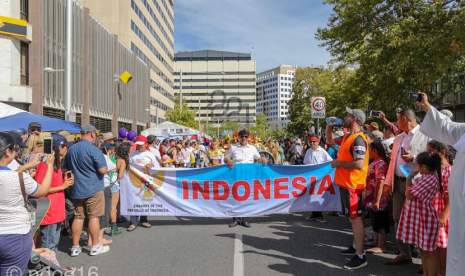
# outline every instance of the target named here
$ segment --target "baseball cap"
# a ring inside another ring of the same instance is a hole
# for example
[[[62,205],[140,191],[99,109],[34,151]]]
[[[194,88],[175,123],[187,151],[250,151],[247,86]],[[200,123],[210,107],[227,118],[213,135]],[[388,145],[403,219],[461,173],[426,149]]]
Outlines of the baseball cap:
[[[32,122],[28,125],[28,129],[35,127],[42,128],[41,124],[37,122]]]
[[[301,144],[301,140],[299,139],[298,139],[294,142],[297,144]]]
[[[62,135],[58,134],[52,134],[52,145],[54,146],[58,146],[65,145],[69,147],[73,145],[74,145],[74,143],[68,142],[66,138]]]
[[[20,135],[14,131],[6,131],[6,133],[8,133],[14,140],[16,145],[18,145],[22,148],[27,148],[27,146],[23,143],[21,135]]]
[[[97,130],[93,125],[87,124],[81,127],[81,133],[85,134],[88,133],[97,131]]]
[[[346,111],[350,114],[351,114],[356,118],[358,123],[361,125],[363,125],[364,124],[366,120],[366,116],[364,112],[362,110],[358,109],[351,109],[347,107],[346,106]]]
[[[20,128],[16,130],[13,131],[20,135],[24,135],[28,133],[27,132],[24,128]]]
[[[109,143],[107,142],[103,142],[100,147],[102,148],[111,149],[115,149],[115,147]]]
[[[68,143],[69,142],[74,142],[74,137],[67,131],[63,130],[56,133],[63,136],[64,136]]]
[[[147,137],[143,136],[144,135],[141,135],[137,136],[137,138],[135,144],[138,145],[143,145],[143,144],[148,142]]]

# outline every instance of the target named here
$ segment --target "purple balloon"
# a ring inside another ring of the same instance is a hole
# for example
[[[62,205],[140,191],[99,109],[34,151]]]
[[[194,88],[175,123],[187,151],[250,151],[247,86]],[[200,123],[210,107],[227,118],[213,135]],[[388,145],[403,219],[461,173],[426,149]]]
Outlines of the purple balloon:
[[[137,136],[137,132],[133,131],[130,131],[127,135],[128,142],[129,141],[133,141]]]
[[[118,132],[119,136],[119,137],[123,139],[127,137],[128,131],[126,128],[120,128]]]

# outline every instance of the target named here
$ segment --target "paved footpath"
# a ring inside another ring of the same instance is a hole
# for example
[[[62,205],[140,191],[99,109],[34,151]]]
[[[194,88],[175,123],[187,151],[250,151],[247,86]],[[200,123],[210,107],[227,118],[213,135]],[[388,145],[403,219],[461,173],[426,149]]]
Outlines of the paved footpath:
[[[327,216],[328,223],[324,224],[314,221],[305,221],[305,214],[298,214],[272,215],[250,219],[253,227],[249,229],[240,226],[229,228],[230,219],[220,218],[164,217],[149,217],[152,228],[146,229],[139,226],[134,232],[127,232],[125,228],[121,228],[125,234],[113,238],[114,242],[108,253],[98,256],[90,257],[88,248],[83,247],[83,252],[77,257],[70,257],[68,249],[71,245],[71,239],[63,236],[59,248],[58,258],[62,266],[71,266],[79,268],[75,276],[87,275],[94,276],[145,275],[167,275],[171,276],[182,275],[210,275],[215,276],[268,275],[416,275],[417,265],[386,266],[382,263],[387,259],[394,257],[395,248],[392,233],[388,247],[389,254],[375,255],[367,254],[368,266],[355,271],[343,270],[343,265],[349,260],[349,256],[344,256],[339,253],[341,249],[345,249],[353,241],[348,218]],[[365,225],[369,227],[369,221],[365,221]],[[414,263],[419,263],[419,259],[414,259]],[[120,227],[129,226],[121,223]]]

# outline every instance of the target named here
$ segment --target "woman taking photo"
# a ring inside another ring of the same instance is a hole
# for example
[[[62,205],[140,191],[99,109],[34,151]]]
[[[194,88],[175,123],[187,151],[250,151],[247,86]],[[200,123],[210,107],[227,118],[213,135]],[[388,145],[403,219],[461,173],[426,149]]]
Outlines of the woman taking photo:
[[[0,133],[0,238],[0,275],[6,275],[10,267],[17,266],[21,271],[20,275],[24,274],[28,262],[31,255],[32,247],[32,240],[30,214],[26,208],[24,198],[21,189],[24,185],[25,194],[36,197],[40,197],[45,196],[48,192],[51,184],[54,160],[54,155],[48,155],[46,163],[47,167],[47,172],[43,180],[42,185],[38,185],[36,181],[26,173],[17,174],[19,173],[9,170],[7,166],[15,157],[19,149],[14,140],[9,134],[4,133]]]
[[[74,184],[74,176],[70,173],[69,173],[63,177],[61,166],[64,156],[68,150],[68,146],[65,137],[57,134],[53,134],[52,138],[54,158],[52,178],[51,186],[46,197],[50,199],[50,207],[42,222],[40,227],[41,235],[41,241],[42,247],[47,248],[56,254],[57,254],[57,248],[60,238],[61,226],[66,217],[65,202],[65,197],[64,190]],[[36,175],[36,181],[40,184],[42,184],[48,170],[47,165],[43,163],[40,163],[37,168]]]

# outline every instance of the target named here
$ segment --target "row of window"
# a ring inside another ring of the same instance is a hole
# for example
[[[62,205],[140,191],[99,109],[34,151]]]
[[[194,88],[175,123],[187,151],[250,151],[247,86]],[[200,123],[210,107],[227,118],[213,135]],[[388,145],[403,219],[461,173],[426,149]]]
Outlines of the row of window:
[[[194,75],[217,75],[221,74],[228,75],[251,75],[255,76],[255,72],[253,71],[238,71],[236,72],[230,71],[226,72],[182,72],[183,76]],[[177,70],[176,72],[172,73],[176,76],[180,74]],[[176,62],[176,57],[175,60]]]
[[[150,50],[164,66],[168,69],[171,74],[173,71],[172,67],[170,65],[165,59],[156,49],[153,45],[147,38],[143,33],[132,20],[131,23],[131,28],[138,36]]]
[[[168,106],[152,97],[151,98],[151,102],[150,102],[152,106],[154,106],[160,109],[165,111],[172,110],[172,108],[168,107]]]
[[[168,42],[170,46],[174,48],[174,43],[170,38],[155,14],[152,9],[148,4],[146,0],[143,1],[146,8],[160,30]],[[142,12],[135,3],[134,0],[131,1],[131,6],[135,13],[140,17],[141,17]]]
[[[174,83],[157,67],[141,50],[131,42],[131,50],[143,61],[161,78],[171,87],[175,86],[174,85]]]
[[[251,60],[251,58],[250,56],[246,57],[204,57],[206,56],[200,57],[177,57],[175,56],[174,60],[177,61],[236,61],[247,60]]]
[[[212,79],[187,79],[183,78],[183,83],[186,82],[253,82],[256,80],[252,78],[230,78]],[[175,82],[179,82],[179,79],[177,78],[176,77]]]
[[[138,15],[140,19],[144,24],[148,30],[152,35],[158,43],[160,46],[168,56],[172,62],[174,59],[174,58],[170,51],[170,47],[169,49],[164,43],[161,38],[156,32],[150,23],[147,19],[143,14],[144,13],[138,13]],[[132,21],[131,24],[134,24]]]
[[[216,85],[208,86],[187,86],[183,85],[182,88],[185,89],[194,89],[192,90],[199,89],[252,89],[256,87],[252,85],[220,85],[214,86]],[[179,86],[174,86],[174,89],[179,89]]]
[[[293,80],[293,77],[289,76],[291,77],[281,76],[281,80],[289,80],[289,81]]]
[[[200,97],[203,96],[217,96],[215,95],[220,93],[217,92],[221,92],[221,95],[217,95],[218,96],[226,97],[241,96],[241,97],[248,96],[254,96],[255,94],[256,93],[240,92],[226,92],[221,90],[217,90],[209,93],[183,93],[183,97],[186,96]]]
[[[247,103],[255,103],[255,100],[253,99],[240,99],[240,102],[239,100],[235,101],[230,101],[228,102],[229,104],[234,103],[242,103],[240,104]],[[187,103],[189,104],[193,104],[194,108],[196,103],[198,106],[199,100],[200,99],[191,100],[190,98],[189,100],[183,100]],[[214,102],[214,100],[202,100],[199,102],[209,104],[212,102]],[[183,93],[183,98],[185,99],[185,97]]]
[[[168,21],[164,13],[163,13],[161,8],[157,1],[158,0],[152,0],[152,1],[156,7],[158,11],[162,17],[169,30],[172,36],[173,34],[174,36],[174,31],[171,27],[171,26]],[[143,1],[145,5],[146,4],[146,0],[142,0],[142,3]],[[174,23],[174,20],[173,21]]]
[[[165,0],[162,0],[163,6],[164,6],[167,13],[171,20],[171,22],[174,22],[174,18],[169,8],[168,9],[168,5],[167,5]]]
[[[156,116],[154,115],[150,115],[150,120],[151,122],[156,124],[157,123]],[[158,124],[160,124],[166,121],[163,117],[162,119],[159,115],[158,120]]]
[[[171,101],[175,100],[174,99],[173,95],[172,95],[166,90],[157,83],[152,79],[150,81],[150,86],[156,90],[161,94],[167,98]]]
[[[291,87],[292,85],[292,83],[281,83],[282,86],[287,86]]]
[[[272,84],[268,84],[257,88],[257,90],[261,88],[267,89],[268,88],[276,87],[279,85],[276,83],[270,83]],[[258,84],[257,82],[257,86],[261,85],[262,84]]]
[[[290,92],[293,90],[291,89],[285,88],[281,88],[281,92]]]

